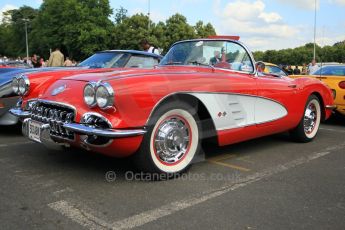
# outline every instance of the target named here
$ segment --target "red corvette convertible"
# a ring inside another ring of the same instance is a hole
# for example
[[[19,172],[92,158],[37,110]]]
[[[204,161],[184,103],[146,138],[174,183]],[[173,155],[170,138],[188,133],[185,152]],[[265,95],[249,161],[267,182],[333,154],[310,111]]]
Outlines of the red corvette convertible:
[[[51,147],[74,146],[116,157],[125,157],[133,155],[136,163],[145,172],[166,174],[183,172],[188,167],[200,149],[200,142],[206,138],[215,137],[220,146],[226,145],[276,133],[289,131],[294,140],[301,142],[308,142],[314,139],[319,129],[320,121],[328,118],[334,108],[331,90],[320,81],[307,78],[293,79],[271,75],[266,75],[258,72],[252,55],[242,43],[234,40],[222,38],[223,39],[203,39],[182,41],[173,45],[157,68],[149,70],[137,69],[122,70],[117,72],[78,74],[57,81],[45,90],[39,97],[24,101],[21,109],[13,109],[12,113],[24,119],[23,124],[23,133],[30,139]]]

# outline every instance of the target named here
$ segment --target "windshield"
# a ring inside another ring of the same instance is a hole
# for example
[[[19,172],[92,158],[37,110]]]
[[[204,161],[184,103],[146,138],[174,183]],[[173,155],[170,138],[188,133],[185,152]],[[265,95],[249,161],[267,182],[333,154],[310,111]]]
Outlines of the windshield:
[[[345,76],[345,66],[325,66],[327,67],[323,67],[314,72],[313,75],[322,75],[339,76]]]
[[[240,45],[236,43],[229,41],[222,41],[207,40],[203,41],[189,41],[178,43],[172,47],[162,60],[160,65],[194,65],[209,66],[218,68],[229,69],[239,71],[249,72],[253,72],[254,70],[253,64],[247,51]]]
[[[111,52],[100,52],[102,53],[97,53],[88,58],[79,64],[78,66],[84,67],[97,68],[109,68],[124,67],[128,60],[130,56],[130,54],[129,53]]]

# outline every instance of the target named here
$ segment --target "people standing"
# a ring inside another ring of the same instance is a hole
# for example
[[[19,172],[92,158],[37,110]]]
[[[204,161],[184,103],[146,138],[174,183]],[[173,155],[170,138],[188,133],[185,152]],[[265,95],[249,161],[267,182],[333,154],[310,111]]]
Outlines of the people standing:
[[[31,59],[32,66],[35,68],[40,68],[42,64],[40,62],[38,59],[37,55],[35,54],[34,54]]]
[[[291,66],[292,65],[288,65],[287,70],[288,75],[293,75],[293,70]]]
[[[303,63],[303,65],[301,73],[303,75],[307,75],[307,67],[306,63]]]
[[[160,55],[160,53],[158,49],[159,48],[157,48],[150,44],[150,43],[147,39],[143,39],[140,44],[144,51],[151,53],[153,53],[159,55]]]
[[[300,75],[301,73],[301,72],[297,65],[296,64],[294,71],[293,69],[293,74],[296,75]]]
[[[320,67],[316,64],[316,60],[314,58],[308,68],[308,74],[312,74],[318,70],[319,68]]]
[[[40,58],[39,62],[41,63],[41,67],[46,67],[46,63],[43,58]]]
[[[59,48],[56,48],[54,52],[51,53],[48,63],[48,67],[56,67],[63,66],[64,64],[64,55],[61,53]]]
[[[70,61],[69,57],[66,57],[66,59],[64,63],[65,68],[66,67],[70,67],[74,65],[73,64],[71,60]]]

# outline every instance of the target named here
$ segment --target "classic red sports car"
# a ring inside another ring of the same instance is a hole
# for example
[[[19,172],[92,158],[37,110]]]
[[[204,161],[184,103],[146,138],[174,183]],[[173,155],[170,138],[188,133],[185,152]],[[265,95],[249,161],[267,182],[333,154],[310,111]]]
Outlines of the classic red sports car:
[[[328,118],[334,108],[331,90],[319,81],[307,78],[294,79],[258,73],[251,52],[240,42],[224,38],[222,39],[203,39],[182,41],[173,45],[157,68],[149,70],[124,70],[115,72],[80,74],[61,79],[54,83],[37,98],[24,102],[21,110],[11,110],[14,115],[24,118],[23,133],[30,139],[52,147],[67,146],[74,146],[116,157],[125,157],[133,155],[136,163],[144,171],[164,174],[177,173],[185,170],[199,151],[201,141],[206,138],[215,137],[220,146],[226,145],[280,132],[290,131],[292,137],[297,141],[306,142],[313,140],[319,129],[320,121]]]

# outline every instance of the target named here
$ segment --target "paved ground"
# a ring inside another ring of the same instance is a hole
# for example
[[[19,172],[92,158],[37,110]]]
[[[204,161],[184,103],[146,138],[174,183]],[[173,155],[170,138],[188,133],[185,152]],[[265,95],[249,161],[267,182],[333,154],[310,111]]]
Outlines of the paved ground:
[[[306,144],[298,144],[290,141],[287,134],[276,135],[222,148],[205,146],[206,160],[196,163],[187,174],[178,179],[168,181],[154,182],[131,180],[133,168],[130,160],[111,159],[98,155],[77,151],[56,152],[47,150],[43,146],[30,142],[22,137],[14,127],[0,129],[0,229],[122,229],[131,228],[156,229],[345,229],[345,120],[334,119],[322,125],[318,137],[314,142]]]

